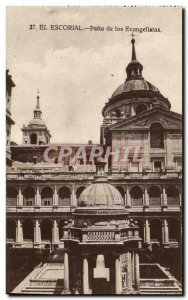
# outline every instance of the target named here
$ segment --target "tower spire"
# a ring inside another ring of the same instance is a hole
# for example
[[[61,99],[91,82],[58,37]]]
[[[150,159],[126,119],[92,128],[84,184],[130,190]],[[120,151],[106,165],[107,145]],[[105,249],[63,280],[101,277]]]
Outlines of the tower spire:
[[[134,46],[135,42],[134,36],[135,36],[132,32],[132,41],[131,39],[132,47],[132,61],[135,60],[136,60],[136,55],[135,44]]]
[[[38,89],[37,94],[37,96],[36,107],[34,111],[34,118],[37,119],[41,119],[41,116],[42,112],[40,108],[40,100],[39,93],[40,93]]]
[[[135,36],[132,32],[131,36],[132,36],[131,42],[132,46],[132,57],[131,61],[128,65],[126,69],[127,75],[126,81],[134,79],[142,78],[142,73],[143,67],[139,61],[138,62],[136,56],[135,43],[135,39],[133,37]]]
[[[39,102],[40,98],[40,95],[39,97],[40,92],[38,88],[37,95],[38,93],[37,98],[36,109],[40,109],[40,100]]]

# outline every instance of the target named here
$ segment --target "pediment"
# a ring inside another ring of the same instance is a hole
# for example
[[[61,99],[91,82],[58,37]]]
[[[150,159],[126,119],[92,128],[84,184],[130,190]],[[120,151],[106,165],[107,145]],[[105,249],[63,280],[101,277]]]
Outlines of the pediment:
[[[117,123],[110,126],[109,125],[109,130],[136,130],[136,129],[140,130],[145,129],[149,129],[152,123],[157,122],[161,123],[161,124],[166,130],[171,129],[177,130],[181,130],[182,126],[182,119],[181,115],[174,112],[169,111],[160,107],[161,108],[154,108],[150,110],[146,111],[139,115],[131,117],[125,120],[123,120]]]

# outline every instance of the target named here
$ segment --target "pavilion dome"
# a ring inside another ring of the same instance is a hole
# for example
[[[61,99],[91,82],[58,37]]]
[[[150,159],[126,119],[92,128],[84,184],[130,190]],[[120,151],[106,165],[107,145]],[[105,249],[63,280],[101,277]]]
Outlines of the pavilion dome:
[[[88,186],[82,193],[78,201],[78,206],[97,207],[95,206],[111,207],[122,206],[123,204],[123,200],[121,195],[117,189],[113,186],[110,184],[106,182],[97,182],[99,183],[94,183]]]
[[[122,197],[120,193],[114,186],[109,183],[108,182],[107,177],[104,171],[105,162],[103,162],[99,157],[98,160],[95,164],[96,166],[97,174],[94,179],[93,183],[86,187],[81,194],[78,200],[78,206],[81,207],[122,207],[123,205],[123,201]]]

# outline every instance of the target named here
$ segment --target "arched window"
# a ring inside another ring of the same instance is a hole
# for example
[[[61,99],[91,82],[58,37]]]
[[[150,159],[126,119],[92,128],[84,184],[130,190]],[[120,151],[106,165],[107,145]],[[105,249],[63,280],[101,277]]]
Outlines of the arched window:
[[[147,106],[143,104],[139,104],[136,108],[136,115],[141,113],[146,110],[147,110]]]
[[[142,189],[138,186],[132,188],[130,193],[131,197],[131,205],[134,206],[142,206],[143,204],[143,193]]]
[[[179,199],[179,190],[174,186],[170,186],[166,189],[167,199],[167,205],[170,206],[178,206],[180,204]]]
[[[149,190],[149,202],[150,206],[160,206],[161,204],[161,192],[159,188],[155,186],[152,186]]]
[[[35,200],[35,190],[31,187],[26,187],[23,192],[23,202],[24,206],[34,206]]]
[[[32,133],[30,137],[30,140],[31,144],[37,144],[37,134],[33,133]]]
[[[34,241],[34,225],[32,220],[31,219],[27,219],[25,220],[24,220],[22,224],[23,232],[23,239],[26,240],[30,241]]]
[[[11,219],[7,219],[6,226],[6,237],[8,240],[15,241],[16,237],[16,225],[15,221]]]
[[[173,219],[168,220],[169,236],[169,241],[172,242],[180,242],[181,240],[181,227],[180,223],[177,219],[171,218]]]
[[[150,226],[150,236],[151,242],[157,242],[161,243],[162,241],[162,225],[160,220],[156,219],[152,220],[151,219]]]
[[[150,148],[164,148],[164,133],[162,125],[159,123],[153,123],[150,128]]]
[[[85,188],[86,187],[82,186],[78,188],[76,192],[76,196],[78,200],[81,194]]]
[[[52,225],[49,219],[44,219],[41,223],[41,240],[43,241],[47,241],[52,242]]]
[[[59,206],[71,206],[71,193],[69,188],[67,187],[62,187],[61,189],[60,187],[59,194]]]
[[[44,206],[52,206],[53,202],[53,192],[51,188],[49,187],[44,187],[41,192],[41,205]]]
[[[7,187],[7,193],[6,197],[7,201],[6,199],[7,203],[7,206],[16,206],[17,204],[17,194],[18,194],[17,190],[13,187]]]

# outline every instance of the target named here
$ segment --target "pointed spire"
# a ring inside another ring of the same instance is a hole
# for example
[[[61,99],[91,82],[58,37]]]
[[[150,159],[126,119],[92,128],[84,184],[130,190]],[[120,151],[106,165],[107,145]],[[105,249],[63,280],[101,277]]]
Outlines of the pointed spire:
[[[40,100],[39,102],[40,96],[39,98],[40,91],[38,89],[38,91],[37,94],[38,92],[37,98],[36,109],[40,109]]]
[[[34,111],[34,117],[35,119],[38,118],[36,119],[41,118],[42,111],[41,111],[40,107],[40,103],[39,90],[37,91],[37,95],[38,93],[37,98],[36,107]]]
[[[134,37],[131,41],[132,45],[132,61],[135,60],[136,60],[136,56],[135,45],[134,46],[135,42],[135,40]]]
[[[130,63],[128,65],[126,69],[127,75],[126,81],[134,79],[142,78],[142,73],[143,67],[139,61],[138,62],[136,56],[135,43],[135,39],[133,37],[135,36],[132,32],[132,37],[131,42],[132,46],[132,59]]]

